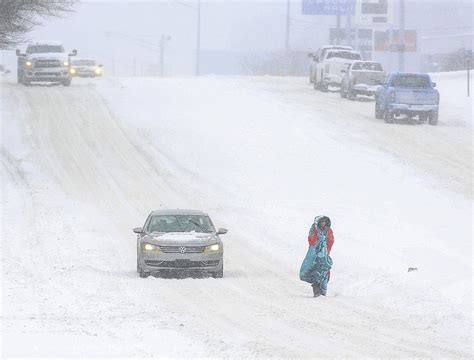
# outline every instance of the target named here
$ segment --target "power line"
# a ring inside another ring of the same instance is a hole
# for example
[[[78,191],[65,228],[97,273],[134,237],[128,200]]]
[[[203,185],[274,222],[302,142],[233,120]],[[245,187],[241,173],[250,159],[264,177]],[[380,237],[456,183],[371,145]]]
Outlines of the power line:
[[[197,7],[194,6],[190,4],[188,4],[184,2],[179,0],[175,0],[175,3],[183,6],[186,7],[196,10],[197,10]]]

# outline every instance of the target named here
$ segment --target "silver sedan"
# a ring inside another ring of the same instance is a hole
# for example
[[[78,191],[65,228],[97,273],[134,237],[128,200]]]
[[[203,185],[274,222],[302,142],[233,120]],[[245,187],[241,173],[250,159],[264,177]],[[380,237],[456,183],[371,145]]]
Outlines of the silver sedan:
[[[220,228],[216,231],[210,217],[205,213],[194,210],[158,210],[150,213],[143,227],[134,228],[133,232],[137,234],[137,271],[140,277],[144,278],[153,273],[159,273],[165,270],[185,271],[199,271],[208,273],[217,278],[223,278],[223,245],[219,235],[227,233],[227,229]]]

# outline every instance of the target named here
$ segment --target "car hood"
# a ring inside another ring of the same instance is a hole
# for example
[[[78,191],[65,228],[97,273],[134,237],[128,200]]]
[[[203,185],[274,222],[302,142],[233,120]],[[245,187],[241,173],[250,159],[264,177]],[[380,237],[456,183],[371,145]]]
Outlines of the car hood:
[[[192,245],[203,246],[217,243],[221,243],[219,237],[214,234],[198,233],[192,232],[188,232],[184,233],[181,232],[177,233],[162,233],[152,234],[148,235],[145,241],[158,245]]]
[[[83,66],[72,65],[72,67],[78,70],[95,70],[96,66],[93,65]]]
[[[68,59],[68,55],[65,53],[38,53],[36,54],[31,54],[27,57],[30,59],[53,60],[58,60],[67,61]]]

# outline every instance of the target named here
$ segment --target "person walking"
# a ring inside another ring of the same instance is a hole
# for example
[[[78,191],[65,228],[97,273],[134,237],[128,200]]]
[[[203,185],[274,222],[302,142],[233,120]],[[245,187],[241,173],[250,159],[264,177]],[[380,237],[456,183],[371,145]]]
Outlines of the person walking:
[[[308,239],[309,247],[300,269],[300,280],[311,283],[313,290],[313,296],[317,297],[321,295],[326,296],[327,290],[327,286],[330,276],[330,272],[333,262],[330,256],[330,252],[334,243],[334,236],[331,227],[331,220],[326,216],[317,216],[310,228]]]

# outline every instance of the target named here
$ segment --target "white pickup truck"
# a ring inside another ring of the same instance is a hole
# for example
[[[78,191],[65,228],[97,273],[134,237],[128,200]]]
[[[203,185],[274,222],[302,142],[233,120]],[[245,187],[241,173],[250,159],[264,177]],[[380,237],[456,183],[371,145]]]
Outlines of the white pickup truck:
[[[354,49],[350,46],[338,45],[326,45],[321,47],[314,53],[309,53],[308,55],[312,60],[310,63],[309,75],[309,79],[310,83],[314,83],[314,79],[316,75],[316,71],[318,63],[325,57],[326,53],[330,50],[352,50]]]
[[[360,52],[352,50],[337,49],[333,49],[327,51],[322,59],[317,64],[314,79],[314,88],[319,89],[324,92],[327,91],[329,86],[335,86],[340,88],[342,80],[342,75],[341,70],[344,70],[355,61],[362,60]]]
[[[46,82],[59,83],[65,86],[71,85],[70,66],[70,57],[76,55],[78,51],[74,50],[71,54],[66,53],[63,46],[60,42],[52,41],[41,41],[28,44],[25,55],[21,53],[20,50],[15,50],[18,57],[18,82],[25,85],[29,85],[34,82]]]

